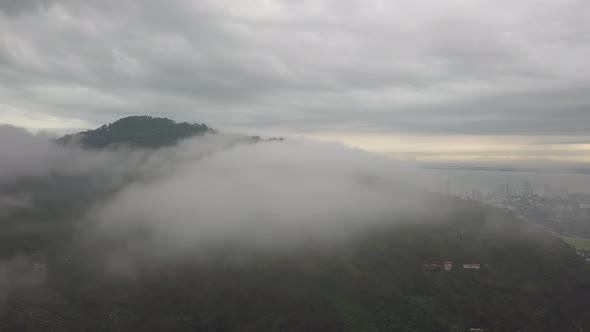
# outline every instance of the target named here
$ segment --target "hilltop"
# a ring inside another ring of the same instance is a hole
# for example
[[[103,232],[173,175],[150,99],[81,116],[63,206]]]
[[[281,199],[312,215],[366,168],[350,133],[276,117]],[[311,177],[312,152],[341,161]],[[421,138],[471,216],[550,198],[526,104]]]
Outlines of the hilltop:
[[[176,144],[179,140],[198,135],[210,133],[215,133],[216,131],[205,124],[192,124],[185,122],[176,122],[170,119],[157,117],[145,116],[130,116],[118,120],[112,123],[104,125],[94,130],[89,130],[75,134],[66,135],[56,140],[60,144],[78,144],[86,148],[97,149],[101,149],[124,144],[138,147],[155,148],[172,145]]]

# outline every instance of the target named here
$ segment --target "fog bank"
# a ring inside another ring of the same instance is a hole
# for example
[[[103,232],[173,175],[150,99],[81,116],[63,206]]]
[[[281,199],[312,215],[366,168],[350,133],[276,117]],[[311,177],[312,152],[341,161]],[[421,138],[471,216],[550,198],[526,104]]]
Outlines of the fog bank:
[[[15,128],[2,127],[0,134],[14,144],[0,144],[3,155],[9,156],[0,169],[0,183],[8,184],[20,177],[31,177],[46,181],[47,191],[64,196],[63,201],[54,198],[49,204],[53,209],[76,207],[83,211],[76,223],[79,240],[108,248],[116,260],[156,258],[166,259],[207,252],[210,248],[234,247],[273,251],[297,248],[308,242],[327,243],[338,241],[371,224],[395,222],[406,217],[417,219],[430,217],[426,192],[413,185],[420,181],[421,174],[412,166],[389,158],[333,144],[307,140],[263,141],[255,142],[242,136],[217,134],[201,136],[182,141],[176,146],[152,150],[124,148],[114,150],[90,151],[70,146],[59,146]],[[34,209],[42,199],[34,193],[14,191],[3,193],[2,205]],[[85,180],[71,183],[67,181],[71,177]]]

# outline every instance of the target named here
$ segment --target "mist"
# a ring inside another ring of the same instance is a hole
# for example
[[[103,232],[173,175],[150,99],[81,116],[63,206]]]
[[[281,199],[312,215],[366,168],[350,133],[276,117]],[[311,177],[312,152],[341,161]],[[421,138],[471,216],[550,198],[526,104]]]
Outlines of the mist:
[[[53,330],[118,331],[122,330],[169,331],[205,330],[250,331],[282,330],[357,331],[373,325],[376,331],[391,329],[391,318],[399,322],[400,330],[442,331],[451,319],[463,319],[462,327],[472,326],[472,318],[482,312],[495,325],[497,313],[519,301],[530,319],[525,325],[537,327],[539,308],[531,304],[541,303],[545,317],[561,309],[564,319],[549,326],[548,331],[567,331],[570,322],[586,312],[579,304],[587,302],[588,276],[585,264],[575,250],[545,231],[505,211],[475,202],[427,191],[422,185],[431,181],[427,173],[408,163],[331,143],[300,139],[267,140],[232,134],[208,134],[183,140],[172,146],[155,149],[119,145],[101,150],[83,149],[75,145],[60,145],[15,127],[0,127],[1,146],[0,192],[0,327],[2,331]],[[516,330],[522,326],[519,316],[515,320],[503,318],[500,330]],[[424,310],[424,298],[437,304],[416,319],[406,319]],[[493,302],[482,302],[472,291],[479,288]],[[456,264],[452,271],[443,270],[438,263],[451,260]],[[520,280],[529,280],[535,287],[532,294]],[[482,267],[480,271],[460,267],[472,263]],[[539,298],[534,294],[553,294],[557,288],[557,296]],[[451,292],[460,306],[447,302]],[[432,320],[442,312],[449,320]],[[575,279],[578,288],[561,281]]]
[[[161,171],[156,178],[132,183],[104,203],[94,207],[87,217],[94,235],[127,234],[124,248],[133,252],[148,253],[152,256],[198,252],[223,245],[262,250],[276,250],[293,249],[305,243],[338,241],[368,224],[392,221],[404,215],[417,214],[419,205],[424,204],[424,194],[409,184],[413,170],[388,159],[330,144],[296,140],[281,142],[263,142],[255,144],[239,144],[213,153],[203,158],[183,158],[167,165],[171,172]],[[180,150],[190,150],[201,143],[198,138],[181,143]],[[138,239],[142,244],[132,243],[140,229],[145,236]],[[161,154],[169,155],[171,151],[163,150]],[[159,153],[152,158],[161,159]]]
[[[0,305],[2,305],[12,293],[20,291],[24,289],[30,289],[43,284],[45,277],[45,269],[42,267],[34,265],[29,259],[23,256],[16,256],[10,259],[0,261]]]
[[[107,150],[83,150],[75,146],[60,146],[14,127],[2,127],[0,133],[4,137],[1,154],[10,156],[0,170],[0,183],[4,184],[3,207],[18,210],[32,210],[44,204],[57,211],[61,208],[70,212],[56,218],[70,218],[76,226],[76,239],[107,251],[113,261],[130,260],[163,260],[191,256],[202,256],[214,248],[234,247],[272,252],[301,248],[310,243],[334,243],[345,239],[368,225],[392,222],[405,218],[427,217],[426,192],[413,185],[420,179],[420,174],[414,166],[381,156],[335,144],[301,139],[255,142],[239,135],[215,134],[187,139],[174,146],[151,150],[123,147]],[[10,191],[10,183],[23,178],[32,179],[43,186]],[[77,207],[77,213],[71,213],[72,207]],[[40,192],[53,192],[46,196]]]

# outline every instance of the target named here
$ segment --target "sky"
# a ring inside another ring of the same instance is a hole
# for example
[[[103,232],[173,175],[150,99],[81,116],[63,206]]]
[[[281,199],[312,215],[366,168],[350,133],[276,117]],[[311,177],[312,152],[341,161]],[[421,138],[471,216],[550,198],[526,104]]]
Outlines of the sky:
[[[394,157],[421,161],[495,163],[541,162],[590,163],[590,3],[586,0],[309,0],[127,0],[0,0],[0,122],[30,129],[62,133],[97,127],[125,116],[145,114],[207,124],[219,130],[251,134],[293,136],[328,140]]]

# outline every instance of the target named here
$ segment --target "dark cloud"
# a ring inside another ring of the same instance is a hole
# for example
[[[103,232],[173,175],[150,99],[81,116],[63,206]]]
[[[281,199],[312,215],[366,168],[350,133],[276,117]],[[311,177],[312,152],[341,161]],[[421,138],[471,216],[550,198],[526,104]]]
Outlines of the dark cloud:
[[[448,133],[574,135],[586,134],[590,100],[586,58],[590,51],[590,4],[585,0],[549,1],[398,1],[265,1],[247,4],[239,1],[94,1],[4,1],[0,6],[0,107],[6,110],[3,122],[10,122],[11,115],[21,121],[36,113],[67,119],[79,119],[96,125],[130,114],[155,114],[225,126],[281,127],[294,131],[329,130],[334,127],[363,128],[370,131]]]
[[[8,15],[19,15],[27,13],[34,12],[39,10],[46,9],[53,0],[3,0],[0,4],[0,11],[1,11]]]

